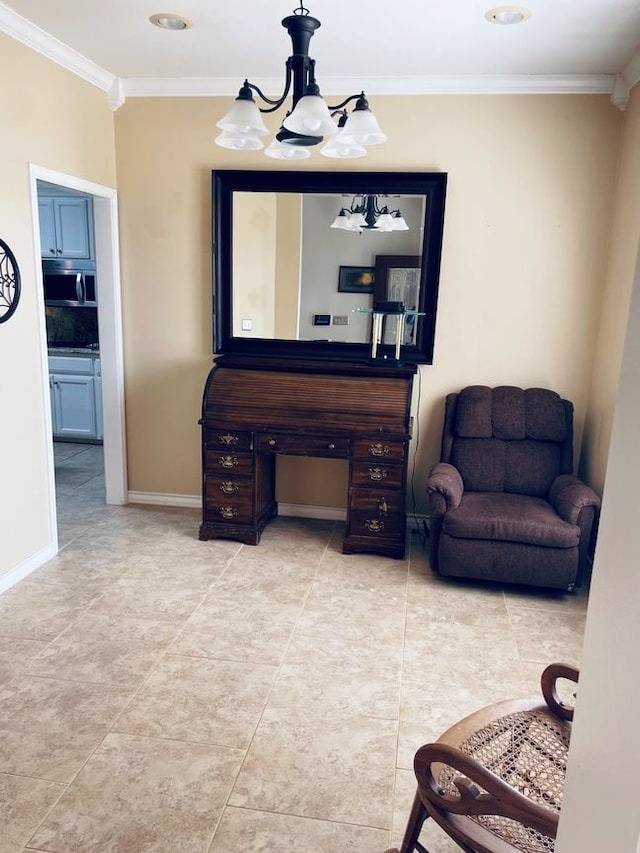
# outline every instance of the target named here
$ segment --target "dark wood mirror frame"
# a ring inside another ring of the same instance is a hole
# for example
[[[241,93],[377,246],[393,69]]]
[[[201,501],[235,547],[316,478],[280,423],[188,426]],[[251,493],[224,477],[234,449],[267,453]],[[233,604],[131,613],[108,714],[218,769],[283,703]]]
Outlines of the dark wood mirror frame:
[[[402,346],[400,357],[404,363],[432,363],[433,356],[437,302],[443,234],[447,173],[258,171],[252,170],[219,170],[212,172],[213,211],[214,337],[214,352],[256,357],[277,357],[366,362],[370,355],[370,343],[356,343],[237,337],[233,335],[232,305],[233,295],[233,196],[235,192],[319,193],[355,195],[370,193],[419,195],[426,198],[421,267],[420,298],[418,310],[425,313],[417,319],[416,345]],[[393,347],[382,346],[377,354],[393,358]]]

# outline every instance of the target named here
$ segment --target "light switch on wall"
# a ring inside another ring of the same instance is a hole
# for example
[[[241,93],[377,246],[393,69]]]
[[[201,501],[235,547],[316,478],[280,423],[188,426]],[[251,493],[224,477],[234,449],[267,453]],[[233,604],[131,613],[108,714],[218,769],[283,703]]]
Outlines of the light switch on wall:
[[[242,330],[244,331],[248,331],[252,330],[252,320],[250,319],[242,319]]]

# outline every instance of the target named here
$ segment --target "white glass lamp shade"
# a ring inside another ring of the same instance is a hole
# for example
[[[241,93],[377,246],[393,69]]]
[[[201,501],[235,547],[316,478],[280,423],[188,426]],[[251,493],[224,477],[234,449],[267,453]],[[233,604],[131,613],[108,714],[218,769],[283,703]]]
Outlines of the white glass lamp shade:
[[[326,145],[320,150],[320,154],[327,157],[341,159],[351,159],[366,156],[367,152],[365,147],[350,143],[341,143],[342,132],[340,131],[329,139]]]
[[[336,217],[330,227],[341,230],[350,230],[349,223],[350,216],[343,208]]]
[[[307,148],[299,146],[283,143],[274,138],[270,145],[265,150],[265,155],[273,159],[294,160],[305,159],[309,157],[311,152]]]
[[[291,114],[284,119],[283,126],[288,130],[298,134],[318,136],[329,136],[336,133],[338,129],[336,124],[332,119],[328,107],[320,95],[305,95],[299,100]]]
[[[351,214],[349,218],[349,225],[351,230],[356,230],[367,226],[367,223],[362,213],[356,212]]]
[[[268,135],[269,131],[263,120],[257,104],[251,99],[237,98],[226,114],[217,123],[217,127],[234,134],[247,134],[253,136],[259,136]]]
[[[264,147],[262,140],[256,135],[238,134],[227,131],[224,131],[214,139],[216,145],[225,148],[235,150],[258,150]]]
[[[391,215],[387,212],[380,215],[377,220],[375,226],[378,231],[390,231],[394,230],[393,219]]]
[[[400,213],[398,212],[392,216],[392,230],[398,231],[402,231],[409,230],[409,227],[404,219]]]
[[[369,110],[356,109],[350,115],[341,133],[341,143],[347,143],[365,146],[381,144],[387,141],[387,137],[381,130],[373,113]]]

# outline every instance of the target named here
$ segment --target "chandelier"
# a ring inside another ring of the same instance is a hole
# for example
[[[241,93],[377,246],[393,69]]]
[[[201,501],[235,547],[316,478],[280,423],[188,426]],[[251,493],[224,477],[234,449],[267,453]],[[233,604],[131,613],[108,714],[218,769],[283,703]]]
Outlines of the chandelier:
[[[233,150],[258,150],[264,147],[263,138],[270,133],[260,114],[274,112],[282,106],[291,91],[291,106],[273,140],[265,150],[267,156],[278,159],[302,159],[310,156],[309,148],[329,139],[319,153],[331,158],[353,158],[365,156],[367,147],[385,142],[386,138],[372,112],[364,93],[351,95],[339,104],[327,105],[321,96],[315,76],[315,62],[308,54],[310,39],[321,24],[300,2],[300,6],[280,22],[288,31],[292,44],[292,55],[286,60],[284,93],[277,99],[268,98],[255,84],[245,80],[233,105],[217,124],[223,132],[215,138],[216,145]],[[254,91],[267,106],[258,107],[253,96]],[[344,108],[356,101],[351,114]]]
[[[388,206],[380,203],[379,199],[387,197],[373,194],[354,196],[349,208],[343,207],[329,227],[359,233],[365,230],[381,232],[402,231],[410,230],[399,209],[389,210]]]

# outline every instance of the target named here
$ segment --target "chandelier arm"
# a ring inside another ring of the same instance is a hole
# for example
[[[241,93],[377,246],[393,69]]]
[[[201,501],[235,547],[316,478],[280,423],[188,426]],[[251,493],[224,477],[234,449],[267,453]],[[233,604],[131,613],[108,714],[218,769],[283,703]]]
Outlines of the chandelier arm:
[[[281,107],[288,95],[291,87],[292,75],[290,64],[288,61],[286,67],[286,74],[284,90],[282,96],[277,99],[272,99],[265,95],[257,85],[245,80],[245,85],[256,93],[263,101],[272,106],[268,107],[259,107],[260,113],[270,113],[275,111]]]
[[[363,97],[363,93],[359,93],[350,96],[340,103],[336,105],[328,105],[328,109],[331,111],[337,111],[342,109],[349,103],[355,100],[357,100]]]

